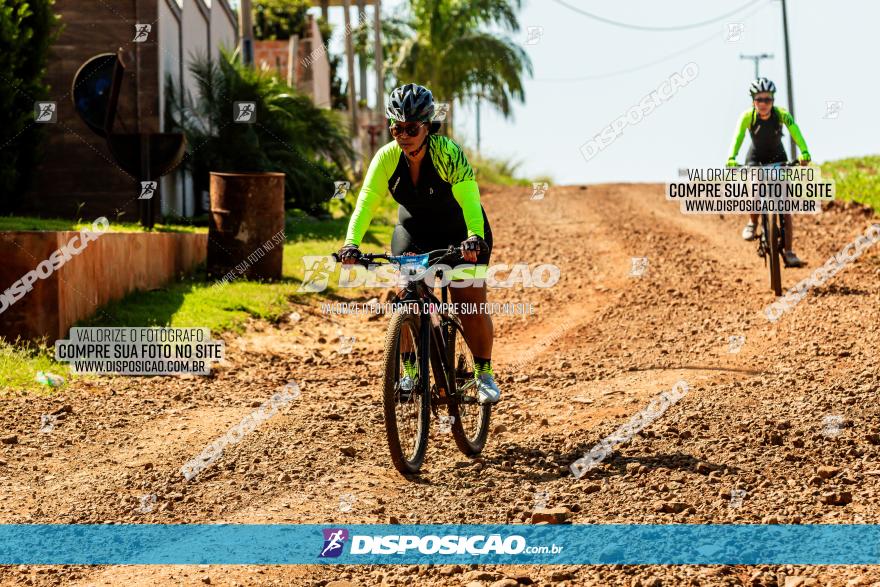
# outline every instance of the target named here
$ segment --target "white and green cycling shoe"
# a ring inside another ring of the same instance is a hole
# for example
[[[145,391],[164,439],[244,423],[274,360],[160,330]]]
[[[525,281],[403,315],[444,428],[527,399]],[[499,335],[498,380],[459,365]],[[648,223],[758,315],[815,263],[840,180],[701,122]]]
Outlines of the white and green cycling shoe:
[[[493,404],[498,402],[500,398],[500,390],[494,379],[493,373],[475,373],[475,377],[478,394],[478,400],[480,404],[491,403]]]

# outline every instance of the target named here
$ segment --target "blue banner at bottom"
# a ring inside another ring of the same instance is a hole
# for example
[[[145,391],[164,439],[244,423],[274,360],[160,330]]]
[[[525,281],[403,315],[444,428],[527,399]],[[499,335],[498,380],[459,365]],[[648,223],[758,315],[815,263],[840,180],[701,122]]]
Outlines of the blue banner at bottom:
[[[744,565],[767,564],[835,565],[880,564],[880,525],[398,525],[109,525],[71,525],[0,525],[0,564],[409,564],[507,564]]]

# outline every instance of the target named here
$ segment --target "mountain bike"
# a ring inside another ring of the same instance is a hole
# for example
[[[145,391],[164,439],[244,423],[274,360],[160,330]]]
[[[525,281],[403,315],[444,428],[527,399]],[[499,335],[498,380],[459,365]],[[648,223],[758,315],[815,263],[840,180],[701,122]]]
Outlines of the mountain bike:
[[[764,258],[765,266],[769,265],[770,281],[770,286],[776,296],[782,296],[781,270],[785,238],[785,223],[783,219],[783,215],[777,212],[762,212],[761,217],[762,229],[758,244],[758,255]],[[798,160],[789,162],[772,164],[761,167],[770,168],[794,166],[798,165]]]
[[[442,271],[434,268],[441,263],[462,261],[460,249],[452,246],[416,255],[362,254],[356,262],[370,270],[386,263],[396,264],[407,281],[390,302],[394,311],[387,331],[384,354],[383,410],[388,443],[393,464],[400,473],[406,475],[418,473],[424,461],[430,427],[431,412],[443,424],[447,424],[460,451],[469,456],[476,456],[484,447],[488,436],[491,405],[479,403],[475,377],[473,356],[465,340],[461,323],[448,306],[448,285],[441,286],[441,299],[437,298],[424,279],[430,275],[442,281]],[[448,413],[445,422],[438,409],[444,404]]]

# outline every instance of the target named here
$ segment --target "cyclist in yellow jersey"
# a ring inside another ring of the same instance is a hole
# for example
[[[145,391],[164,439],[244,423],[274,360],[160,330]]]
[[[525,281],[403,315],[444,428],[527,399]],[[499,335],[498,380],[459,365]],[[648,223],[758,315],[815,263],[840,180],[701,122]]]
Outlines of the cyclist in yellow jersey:
[[[787,110],[773,105],[776,88],[775,84],[766,78],[759,78],[751,84],[750,91],[753,101],[753,107],[743,113],[740,118],[727,162],[727,166],[737,166],[736,158],[747,130],[749,132],[752,144],[746,158],[746,165],[757,166],[786,162],[787,158],[782,141],[782,126],[787,127],[801,152],[800,160],[802,164],[808,163],[811,157],[803,136],[792,116]],[[783,259],[786,267],[799,267],[804,264],[792,250],[793,236],[793,222],[790,214],[784,214],[785,240],[783,244]],[[743,230],[742,237],[746,240],[753,240],[757,237],[756,232],[758,214],[751,214],[749,222]]]
[[[433,120],[435,109],[432,93],[424,86],[407,84],[392,91],[386,114],[391,124],[390,131],[395,140],[381,148],[374,157],[368,169],[349,224],[345,242],[338,254],[344,264],[355,263],[360,254],[359,245],[369,225],[379,200],[389,194],[399,204],[398,219],[392,238],[392,254],[421,253],[454,245],[460,247],[465,261],[475,265],[452,269],[452,280],[471,279],[474,283],[465,287],[450,287],[451,302],[461,304],[486,304],[487,294],[484,279],[492,248],[492,235],[487,216],[480,202],[480,195],[473,170],[459,145],[447,137],[435,134],[441,125]],[[491,318],[488,313],[460,313],[466,341],[474,357],[475,377],[481,403],[495,403],[501,398],[491,365],[493,330]],[[416,375],[415,354],[403,352],[405,378],[413,379]],[[402,381],[401,386],[404,390],[410,382]]]

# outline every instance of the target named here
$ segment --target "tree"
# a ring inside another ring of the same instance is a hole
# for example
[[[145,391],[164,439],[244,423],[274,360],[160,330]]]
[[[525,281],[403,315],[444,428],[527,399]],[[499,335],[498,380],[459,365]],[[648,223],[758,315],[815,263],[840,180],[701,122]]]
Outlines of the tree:
[[[189,146],[185,163],[192,171],[197,181],[206,186],[209,171],[244,172],[280,171],[285,173],[285,197],[287,205],[315,213],[324,211],[334,192],[334,181],[347,180],[346,164],[353,157],[345,124],[338,113],[316,107],[308,96],[299,93],[269,71],[255,70],[241,64],[237,54],[223,53],[219,60],[213,61],[201,55],[189,66],[197,82],[197,100],[188,95],[183,104],[169,76],[167,86],[167,103],[171,126],[184,132]],[[232,106],[235,101],[251,101],[256,103],[257,124],[236,124],[231,121]]]
[[[259,40],[285,40],[294,35],[304,36],[306,30],[307,12],[311,4],[308,0],[257,0],[254,4],[254,39]]]
[[[414,82],[427,86],[434,94],[436,100],[450,102],[450,119],[453,100],[465,101],[479,96],[487,104],[494,107],[506,117],[510,116],[512,103],[516,101],[524,102],[523,73],[532,74],[531,61],[523,49],[507,36],[489,31],[488,27],[508,32],[519,32],[517,12],[521,6],[521,0],[411,0],[408,25],[412,35],[388,49],[393,52],[391,67],[398,83]]]
[[[26,188],[37,160],[43,125],[34,123],[34,102],[48,97],[49,88],[43,81],[50,48],[58,33],[58,17],[52,12],[53,0],[4,0],[0,5],[0,150],[0,209],[11,212],[17,204],[17,198]]]

